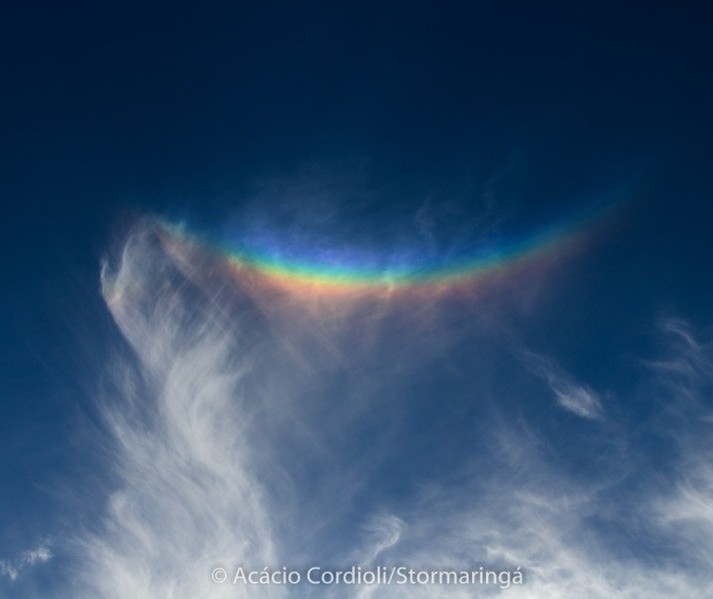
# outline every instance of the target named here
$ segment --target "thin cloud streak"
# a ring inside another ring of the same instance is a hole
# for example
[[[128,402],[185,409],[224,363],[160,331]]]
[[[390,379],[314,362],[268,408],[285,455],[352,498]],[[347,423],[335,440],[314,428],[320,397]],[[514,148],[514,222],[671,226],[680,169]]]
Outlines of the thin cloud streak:
[[[555,361],[550,358],[527,351],[522,351],[523,359],[530,372],[547,382],[559,406],[568,411],[583,418],[594,420],[603,417],[603,407],[599,395],[587,385],[577,381],[561,368]]]

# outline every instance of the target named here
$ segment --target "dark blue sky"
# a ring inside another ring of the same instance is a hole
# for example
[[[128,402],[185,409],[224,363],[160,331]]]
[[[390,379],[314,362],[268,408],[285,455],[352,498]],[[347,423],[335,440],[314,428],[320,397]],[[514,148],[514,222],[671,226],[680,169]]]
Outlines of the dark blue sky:
[[[0,184],[3,276],[0,351],[0,529],[6,530],[11,553],[56,518],[46,512],[56,499],[56,489],[79,471],[86,450],[71,431],[78,416],[86,417],[94,383],[86,377],[102,350],[88,341],[94,331],[112,330],[99,291],[99,260],[133,215],[156,212],[218,224],[266,189],[283,190],[312,176],[339,193],[342,206],[358,204],[357,217],[386,227],[401,214],[415,214],[425,201],[450,206],[451,225],[496,203],[521,227],[570,214],[592,199],[625,192],[634,197],[624,223],[572,277],[557,306],[542,310],[536,322],[519,322],[521,339],[534,350],[569,356],[566,366],[606,388],[616,384],[617,370],[605,361],[611,347],[647,348],[645,325],[667,310],[685,313],[692,321],[708,327],[713,296],[710,165],[713,152],[711,9],[703,3],[625,2],[476,3],[472,2],[244,2],[216,3],[8,3],[0,16]],[[592,342],[576,346],[564,330],[586,329]]]

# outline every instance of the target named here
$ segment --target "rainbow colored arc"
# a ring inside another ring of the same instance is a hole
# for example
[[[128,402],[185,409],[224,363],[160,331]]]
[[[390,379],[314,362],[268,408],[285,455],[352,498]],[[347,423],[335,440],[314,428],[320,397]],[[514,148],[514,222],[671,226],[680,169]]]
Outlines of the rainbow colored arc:
[[[363,294],[384,294],[412,290],[447,290],[505,274],[519,266],[529,264],[541,259],[554,257],[585,242],[604,220],[613,213],[609,207],[594,213],[590,212],[572,219],[567,222],[491,248],[486,252],[482,250],[439,262],[416,257],[390,266],[379,267],[366,260],[333,259],[329,260],[293,249],[289,251],[253,247],[247,248],[190,233],[183,227],[162,223],[162,228],[171,238],[218,254],[238,276],[249,277],[251,281],[259,280],[290,292],[328,295]]]

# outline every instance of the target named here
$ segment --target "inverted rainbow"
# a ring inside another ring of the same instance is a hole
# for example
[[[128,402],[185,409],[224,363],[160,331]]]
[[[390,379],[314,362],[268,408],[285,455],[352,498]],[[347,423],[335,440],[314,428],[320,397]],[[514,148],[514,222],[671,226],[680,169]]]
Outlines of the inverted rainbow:
[[[217,253],[238,275],[295,293],[330,294],[389,294],[402,291],[436,291],[460,287],[489,278],[504,275],[510,271],[538,260],[556,256],[582,244],[613,213],[611,207],[588,213],[560,224],[491,248],[440,261],[414,258],[381,266],[365,258],[324,258],[295,249],[270,249],[263,247],[243,247],[190,234],[183,228],[162,223],[162,229],[174,239]]]

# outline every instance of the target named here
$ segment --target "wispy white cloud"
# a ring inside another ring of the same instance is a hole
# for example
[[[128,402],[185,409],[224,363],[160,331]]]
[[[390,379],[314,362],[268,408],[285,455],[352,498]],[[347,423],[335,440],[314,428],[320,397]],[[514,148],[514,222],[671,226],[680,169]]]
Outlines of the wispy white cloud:
[[[657,330],[657,345],[661,348],[657,357],[641,360],[661,388],[665,388],[667,396],[674,397],[678,401],[668,401],[666,407],[668,413],[677,417],[675,413],[682,415],[688,411],[699,408],[705,403],[701,396],[702,387],[713,383],[713,352],[710,343],[701,339],[687,320],[674,315],[668,315],[659,319]]]
[[[116,485],[108,500],[105,518],[96,531],[82,539],[84,567],[82,584],[97,596],[108,598],[207,597],[249,596],[248,591],[212,584],[210,569],[223,564],[273,564],[276,560],[272,529],[264,487],[258,475],[259,459],[248,443],[248,431],[255,411],[250,402],[260,400],[243,387],[251,367],[248,352],[245,359],[237,360],[239,343],[248,343],[239,319],[232,321],[222,314],[212,290],[202,290],[191,284],[167,255],[151,227],[136,228],[123,250],[117,263],[102,270],[102,289],[116,323],[139,360],[133,370],[120,361],[112,366],[116,396],[104,398],[103,415],[115,442],[112,458]]]
[[[608,460],[587,478],[562,467],[563,460],[533,422],[484,420],[471,433],[482,440],[481,452],[457,463],[443,462],[442,472],[411,476],[411,486],[391,495],[381,491],[392,481],[379,469],[400,446],[413,444],[406,424],[417,408],[406,398],[384,399],[389,390],[415,376],[427,355],[405,341],[425,337],[424,347],[438,336],[399,332],[398,343],[390,339],[399,318],[385,313],[375,319],[368,310],[343,312],[284,310],[244,288],[191,248],[167,245],[150,223],[138,226],[102,276],[103,292],[115,322],[133,352],[133,360],[119,355],[109,364],[115,391],[102,402],[103,419],[114,442],[108,460],[113,482],[101,523],[80,536],[78,595],[123,599],[254,597],[256,588],[211,582],[211,568],[324,565],[338,566],[395,564],[424,569],[485,567],[524,571],[526,583],[506,590],[513,598],[684,598],[697,596],[709,581],[712,477],[705,440],[688,438],[683,427],[673,431],[681,454],[670,457],[676,480],[663,490],[641,473]],[[603,418],[601,397],[549,359],[527,353],[526,367],[548,384],[561,408],[587,419]],[[471,597],[473,588],[450,586],[290,588],[275,585],[259,587],[259,597]],[[677,340],[664,362],[688,361],[699,374],[711,367],[703,344],[678,320],[671,333]],[[613,540],[602,529],[622,529],[633,539],[654,537],[674,555],[664,558]],[[424,454],[414,445],[412,463],[391,463],[392,472],[419,464]],[[631,478],[637,487],[623,500],[614,487]],[[450,428],[438,432],[431,450],[447,442]],[[476,589],[485,597],[503,592],[497,584]],[[396,347],[401,353],[391,366],[381,358]],[[682,370],[658,366],[661,376]]]
[[[603,407],[599,394],[587,385],[577,381],[565,371],[552,359],[529,351],[523,351],[522,353],[525,364],[531,372],[547,382],[554,395],[556,401],[562,408],[578,416],[589,419],[597,419],[603,416]]]
[[[658,423],[662,435],[672,441],[676,452],[674,474],[665,492],[658,495],[652,505],[653,518],[670,534],[671,541],[685,556],[685,563],[694,564],[708,571],[713,571],[713,465],[713,404],[711,400],[713,377],[713,355],[711,344],[684,318],[669,315],[659,321],[661,358],[643,361],[654,374],[654,381],[661,390],[662,421]]]
[[[349,312],[359,319],[360,344],[353,343],[353,330],[344,311],[326,312],[302,311],[283,303],[279,312],[269,299],[253,295],[196,249],[166,240],[150,221],[136,226],[115,260],[107,262],[102,272],[102,291],[118,329],[133,351],[133,360],[120,353],[109,365],[113,392],[102,400],[102,416],[114,444],[108,458],[114,479],[102,523],[80,538],[81,588],[101,597],[254,597],[254,588],[213,583],[210,576],[212,567],[308,565],[309,560],[353,559],[360,563],[370,560],[399,538],[399,520],[376,514],[359,514],[358,525],[369,547],[355,550],[355,540],[362,534],[346,530],[343,523],[353,517],[352,499],[369,483],[373,461],[354,458],[361,449],[353,424],[371,427],[379,389],[370,378],[352,367],[355,360],[380,370],[381,377],[404,376],[400,365],[395,372],[372,356],[372,332],[382,325],[380,316],[365,312]],[[387,428],[399,419],[397,401],[382,419]],[[377,461],[388,433],[380,431],[372,448]],[[285,587],[260,588],[264,597],[286,595]],[[334,389],[333,377],[347,382]]]
[[[6,559],[0,560],[0,576],[4,577],[11,582],[14,582],[21,578],[28,570],[37,565],[45,563],[52,559],[51,543],[48,539],[44,539],[38,546],[33,549],[24,551],[17,557],[13,559]]]
[[[710,495],[702,495],[702,488],[675,491],[670,498],[650,487],[631,504],[617,505],[617,499],[611,497],[611,484],[603,479],[584,483],[553,468],[548,462],[545,444],[519,426],[503,429],[492,447],[494,455],[510,456],[502,461],[496,459],[496,470],[471,479],[464,487],[428,487],[400,516],[402,523],[400,539],[381,556],[388,563],[407,563],[424,570],[447,567],[468,569],[482,564],[494,569],[513,570],[519,565],[525,573],[526,584],[509,586],[507,596],[540,599],[568,599],[575,597],[590,599],[621,598],[684,598],[696,596],[713,582],[710,565]],[[609,519],[609,524],[641,538],[634,549],[614,546],[592,523],[599,518]],[[407,588],[408,597],[473,597],[473,589],[436,586]],[[658,557],[641,546],[650,535],[656,536],[667,549],[666,557]],[[364,589],[364,597],[402,597],[405,590],[397,588]],[[477,586],[478,597],[499,596],[502,590],[497,584]],[[641,513],[646,518],[645,531],[637,527]],[[683,528],[681,518],[692,520]]]

